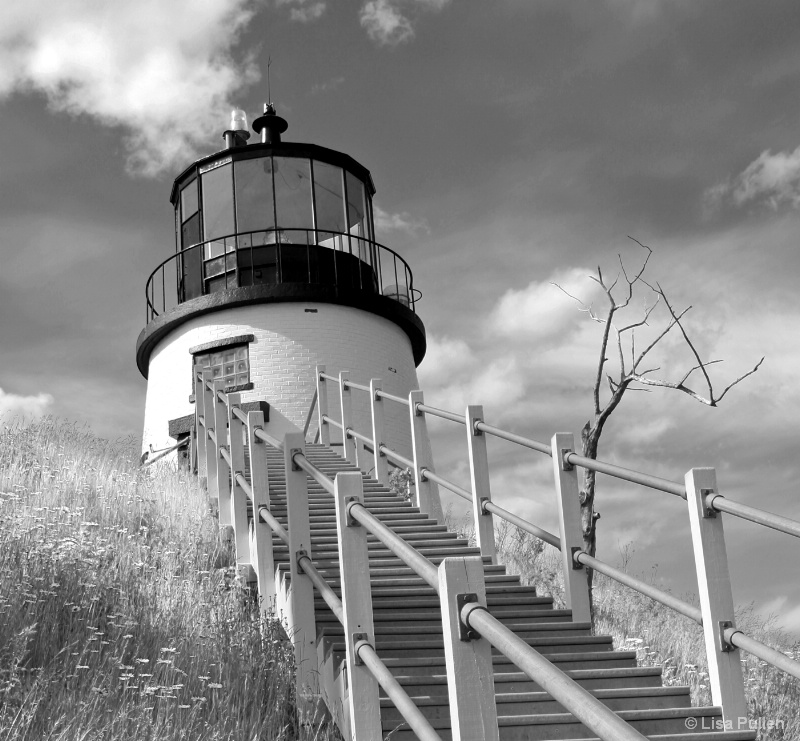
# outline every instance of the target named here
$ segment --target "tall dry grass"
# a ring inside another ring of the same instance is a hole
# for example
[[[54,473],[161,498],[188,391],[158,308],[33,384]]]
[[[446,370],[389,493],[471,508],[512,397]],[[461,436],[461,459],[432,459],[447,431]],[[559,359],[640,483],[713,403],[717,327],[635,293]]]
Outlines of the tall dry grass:
[[[48,419],[27,425],[7,424],[0,429],[0,740],[5,741],[194,740],[233,741],[296,739],[292,648],[276,621],[259,621],[256,605],[237,582],[229,553],[220,544],[216,521],[209,511],[208,498],[193,478],[164,466],[141,469],[131,440],[107,442],[73,425]]]

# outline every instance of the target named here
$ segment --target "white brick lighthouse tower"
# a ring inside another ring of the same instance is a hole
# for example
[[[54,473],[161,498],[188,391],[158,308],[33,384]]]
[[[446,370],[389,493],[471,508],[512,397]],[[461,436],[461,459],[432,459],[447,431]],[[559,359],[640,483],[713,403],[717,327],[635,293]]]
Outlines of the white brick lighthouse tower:
[[[324,364],[329,375],[349,370],[351,380],[362,384],[379,377],[385,391],[402,397],[418,387],[416,368],[426,352],[425,328],[415,312],[416,293],[410,268],[400,256],[375,240],[371,199],[375,191],[369,171],[348,155],[316,145],[281,141],[288,124],[271,106],[252,124],[260,139],[249,145],[245,113],[234,111],[224,150],[196,161],[175,180],[170,198],[175,210],[176,250],[151,273],[146,285],[147,324],[137,339],[137,366],[148,381],[142,450],[166,449],[188,433],[189,417],[194,414],[192,367],[207,367],[245,402],[268,403],[268,432],[274,436],[303,427],[315,390],[315,366]],[[408,453],[410,445],[406,411],[386,420],[386,443],[399,452]],[[370,429],[369,399],[353,396],[354,428]]]

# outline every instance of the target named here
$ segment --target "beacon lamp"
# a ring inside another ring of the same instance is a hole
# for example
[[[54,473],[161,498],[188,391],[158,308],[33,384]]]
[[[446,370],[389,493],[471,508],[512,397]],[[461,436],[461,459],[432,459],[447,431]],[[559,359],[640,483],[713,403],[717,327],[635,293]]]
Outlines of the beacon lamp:
[[[245,111],[239,108],[236,108],[231,111],[230,128],[224,132],[223,136],[226,143],[226,148],[244,146],[250,137],[247,121],[247,115]]]

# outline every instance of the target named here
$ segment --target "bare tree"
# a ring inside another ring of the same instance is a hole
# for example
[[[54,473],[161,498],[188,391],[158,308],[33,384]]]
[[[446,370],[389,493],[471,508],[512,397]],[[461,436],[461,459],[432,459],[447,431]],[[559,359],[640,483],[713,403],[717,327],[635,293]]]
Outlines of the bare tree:
[[[754,367],[730,383],[720,392],[716,393],[708,368],[722,360],[703,360],[688,332],[683,319],[692,307],[676,310],[659,283],[652,284],[644,278],[653,249],[632,238],[646,253],[639,268],[633,273],[629,273],[620,255],[618,273],[610,283],[599,266],[591,278],[603,292],[603,307],[598,309],[567,292],[561,285],[553,284],[578,304],[591,320],[603,325],[597,369],[593,386],[593,418],[586,423],[581,432],[582,455],[596,460],[601,436],[608,420],[629,390],[645,391],[649,387],[662,387],[679,391],[710,407],[716,407],[732,388],[757,371],[763,361],[763,356]],[[678,332],[693,361],[675,381],[655,376],[662,369],[657,366],[650,367],[651,352],[671,332]],[[600,515],[595,508],[596,480],[595,471],[584,469],[580,498],[584,550],[592,556],[596,554],[596,527]],[[649,326],[657,306],[665,306],[666,314],[662,329],[655,331],[641,349],[637,348],[636,331]],[[618,326],[617,321],[640,291],[647,293],[644,306],[634,321]],[[610,370],[610,353],[617,354],[618,372]],[[699,385],[688,386],[693,376]],[[589,582],[591,588],[592,576],[590,571]]]

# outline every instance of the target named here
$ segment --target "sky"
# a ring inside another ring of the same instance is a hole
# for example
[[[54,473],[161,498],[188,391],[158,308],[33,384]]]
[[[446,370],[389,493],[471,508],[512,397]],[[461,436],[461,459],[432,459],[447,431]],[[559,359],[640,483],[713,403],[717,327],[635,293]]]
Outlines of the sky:
[[[376,184],[377,239],[406,257],[423,297],[417,308],[428,332],[428,354],[418,371],[427,402],[450,410],[483,403],[487,421],[546,442],[555,431],[578,432],[592,413],[592,389],[602,328],[583,308],[603,309],[603,298],[590,278],[600,265],[606,278],[640,264],[644,253],[631,236],[654,249],[646,274],[679,310],[691,306],[684,322],[702,358],[725,360],[709,369],[718,392],[765,357],[762,367],[712,408],[664,387],[629,393],[612,417],[601,441],[600,458],[678,481],[692,466],[715,466],[722,495],[800,519],[798,411],[800,407],[797,280],[800,263],[800,5],[791,1],[500,0],[490,3],[461,0],[148,0],[125,4],[97,0],[11,1],[0,5],[0,298],[0,411],[8,416],[52,414],[84,424],[107,438],[141,435],[146,384],[135,366],[135,340],[145,323],[144,284],[151,271],[174,250],[173,215],[168,198],[173,178],[194,159],[220,149],[232,106],[245,108],[252,121],[267,100],[267,60],[272,100],[290,125],[285,140],[311,142],[346,152],[370,169]],[[685,503],[675,497],[601,479],[598,487],[599,555],[615,564],[631,542],[631,569],[680,594],[694,590]],[[725,518],[735,599],[800,635],[798,544],[791,537]],[[550,460],[491,443],[493,498],[552,530],[556,525]],[[463,439],[445,424],[431,424],[438,472],[466,484]],[[676,382],[694,363],[679,335],[672,331],[652,352],[654,376]],[[667,318],[661,305],[636,337],[640,350]],[[635,321],[653,295],[636,294],[628,312]]]

